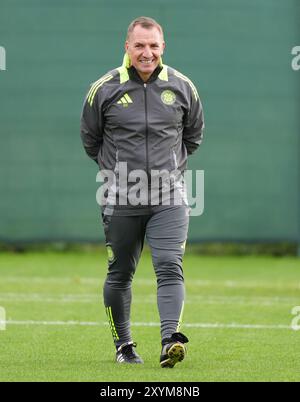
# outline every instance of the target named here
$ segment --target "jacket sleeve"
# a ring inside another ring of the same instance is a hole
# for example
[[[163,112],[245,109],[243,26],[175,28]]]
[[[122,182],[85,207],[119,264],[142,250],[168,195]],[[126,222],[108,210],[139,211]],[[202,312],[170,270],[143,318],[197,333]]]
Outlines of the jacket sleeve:
[[[183,134],[183,141],[187,149],[188,155],[194,153],[201,143],[203,138],[204,122],[203,110],[201,102],[197,92],[193,85],[193,91],[190,87],[190,106],[187,112],[187,116],[184,123]]]
[[[81,124],[80,129],[82,142],[87,155],[97,163],[98,163],[97,158],[99,151],[103,141],[103,119],[101,111],[99,106],[98,93],[91,102],[89,96],[90,90],[84,102],[83,108],[81,116]]]

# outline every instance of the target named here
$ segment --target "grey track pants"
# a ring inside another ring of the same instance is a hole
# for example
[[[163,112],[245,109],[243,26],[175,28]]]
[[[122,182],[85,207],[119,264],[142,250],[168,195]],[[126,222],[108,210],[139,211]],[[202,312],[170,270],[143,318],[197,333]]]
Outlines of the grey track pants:
[[[104,302],[114,341],[117,347],[126,342],[131,341],[130,324],[131,292],[131,283],[143,248],[145,235],[151,250],[153,264],[157,279],[157,299],[161,325],[161,335],[162,339],[169,337],[178,330],[183,310],[185,292],[182,265],[185,243],[187,236],[189,217],[189,209],[185,206],[169,206],[156,208],[150,215],[133,216],[103,216],[103,222],[109,259],[107,277],[103,288]]]

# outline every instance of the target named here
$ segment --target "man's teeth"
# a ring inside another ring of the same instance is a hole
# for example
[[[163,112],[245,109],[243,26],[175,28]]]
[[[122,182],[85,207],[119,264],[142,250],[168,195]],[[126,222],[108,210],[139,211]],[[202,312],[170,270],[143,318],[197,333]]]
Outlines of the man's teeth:
[[[147,64],[151,64],[153,60],[141,60],[141,62]]]

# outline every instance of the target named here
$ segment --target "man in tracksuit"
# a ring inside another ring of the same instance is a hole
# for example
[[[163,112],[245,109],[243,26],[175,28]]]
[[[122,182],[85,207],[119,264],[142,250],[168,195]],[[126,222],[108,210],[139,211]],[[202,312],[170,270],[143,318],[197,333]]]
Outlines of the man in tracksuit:
[[[187,162],[187,156],[193,153],[201,143],[204,125],[202,107],[196,88],[188,78],[172,68],[163,64],[161,58],[165,45],[161,26],[151,18],[139,17],[129,25],[125,47],[126,53],[121,67],[112,70],[91,85],[84,103],[81,121],[81,135],[84,147],[89,157],[96,161],[102,172],[112,172],[115,180],[108,185],[105,201],[102,206],[102,216],[108,254],[108,272],[104,287],[104,303],[116,349],[116,362],[121,363],[144,363],[133,348],[137,346],[130,336],[131,283],[143,248],[145,235],[151,250],[152,259],[157,279],[157,299],[161,325],[162,350],[160,358],[160,367],[172,367],[185,357],[188,338],[179,331],[183,313],[185,293],[182,262],[188,229],[189,209],[186,198],[183,175]],[[161,172],[169,173],[169,185],[165,186],[167,180]],[[159,175],[160,179],[154,186],[151,180]],[[134,194],[138,182],[141,195]],[[125,187],[121,179],[124,174],[127,181]],[[156,188],[159,196],[151,197]],[[163,198],[166,188],[169,197]],[[132,175],[140,180],[128,179]],[[131,193],[136,195],[133,203]]]

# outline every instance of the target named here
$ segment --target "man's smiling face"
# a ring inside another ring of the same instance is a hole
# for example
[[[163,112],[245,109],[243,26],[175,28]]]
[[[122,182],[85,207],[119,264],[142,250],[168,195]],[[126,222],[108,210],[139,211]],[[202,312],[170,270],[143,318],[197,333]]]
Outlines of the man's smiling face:
[[[165,46],[161,32],[155,27],[149,28],[144,28],[140,25],[134,26],[134,28],[125,44],[125,49],[131,59],[131,63],[136,69],[143,81],[147,81],[160,62],[160,58],[163,53]]]

